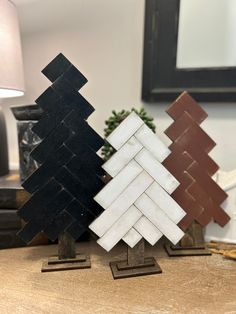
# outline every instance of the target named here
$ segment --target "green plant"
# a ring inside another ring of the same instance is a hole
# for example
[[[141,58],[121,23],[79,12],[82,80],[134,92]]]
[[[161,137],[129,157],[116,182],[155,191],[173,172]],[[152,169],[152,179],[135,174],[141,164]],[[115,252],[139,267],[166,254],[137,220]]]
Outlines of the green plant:
[[[119,112],[114,111],[113,109],[112,114],[105,122],[106,127],[104,130],[104,135],[106,139],[122,121],[133,111],[138,115],[153,132],[155,132],[156,127],[154,123],[153,122],[154,119],[148,115],[144,108],[142,108],[139,110],[135,108],[130,109],[132,110],[123,110]],[[115,152],[115,149],[107,142],[105,142],[101,152],[103,158],[106,162]]]

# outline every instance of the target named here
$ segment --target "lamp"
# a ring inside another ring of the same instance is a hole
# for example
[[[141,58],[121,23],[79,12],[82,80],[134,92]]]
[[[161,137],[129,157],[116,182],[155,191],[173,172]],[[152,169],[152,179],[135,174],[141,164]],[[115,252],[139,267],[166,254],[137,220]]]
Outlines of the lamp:
[[[16,8],[13,2],[9,0],[0,0],[0,98],[16,97],[24,95],[24,84],[23,67],[20,34],[17,13]],[[8,173],[8,158],[7,139],[5,121],[2,110],[0,112],[0,176],[4,175]]]

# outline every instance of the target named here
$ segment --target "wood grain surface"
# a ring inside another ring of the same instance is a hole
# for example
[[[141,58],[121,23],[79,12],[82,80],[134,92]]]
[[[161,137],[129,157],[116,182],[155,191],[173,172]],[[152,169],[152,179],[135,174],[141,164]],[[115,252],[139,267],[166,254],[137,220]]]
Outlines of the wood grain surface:
[[[124,259],[126,252],[126,246],[119,245],[108,254],[96,243],[81,243],[76,251],[91,255],[92,269],[78,270],[50,273],[40,273],[42,261],[57,253],[57,245],[6,250],[0,251],[0,266],[1,278],[0,301],[0,314],[7,314],[96,314],[210,314],[236,314],[236,308],[236,266],[235,261],[225,259],[220,255],[216,254],[209,257],[192,257],[169,259],[162,248],[152,247],[147,245],[146,256],[154,256],[162,268],[163,274],[132,278],[114,281],[109,266],[109,262]]]
[[[185,210],[187,214],[179,224],[184,231],[188,228],[191,221],[195,220],[204,227],[212,220],[223,227],[231,219],[228,215],[220,206],[226,199],[228,195],[211,177],[219,168],[218,166],[208,154],[214,148],[216,144],[200,126],[201,122],[206,119],[207,114],[195,101],[188,93],[184,92],[178,98],[166,111],[174,121],[165,131],[165,134],[172,140],[172,144],[169,146],[171,153],[162,163],[176,178],[180,182],[180,186],[172,193],[172,197]],[[189,186],[185,185],[189,180]]]
[[[176,225],[186,214],[184,210],[172,199],[170,195],[180,184],[176,179],[161,163],[171,152],[165,145],[143,122],[139,116],[133,112],[108,136],[107,141],[118,151],[102,166],[112,178],[107,184],[94,198],[97,203],[104,208],[104,212],[90,224],[89,228],[101,238],[96,242],[109,252],[122,238],[132,249],[140,240],[142,236],[148,242],[153,245],[164,235],[175,244],[182,238],[184,234],[180,228]],[[142,202],[142,197],[146,198],[151,203],[147,205],[145,201]],[[152,207],[152,211],[146,209],[150,206]]]
[[[104,140],[87,124],[87,118],[93,113],[94,109],[79,93],[80,88],[88,81],[82,74],[61,52],[41,71],[52,83],[35,102],[43,111],[41,119],[32,129],[42,140],[30,153],[31,158],[40,163],[40,167],[27,178],[22,185],[31,196],[18,211],[19,216],[27,223],[17,234],[25,243],[29,243],[41,230],[52,241],[56,240],[60,234],[66,232],[77,240],[85,232],[90,222],[103,210],[93,199],[104,185],[102,177],[105,173],[101,167],[102,160],[96,153],[104,144]],[[78,211],[74,211],[75,207],[71,208],[71,203],[76,201],[78,205]]]

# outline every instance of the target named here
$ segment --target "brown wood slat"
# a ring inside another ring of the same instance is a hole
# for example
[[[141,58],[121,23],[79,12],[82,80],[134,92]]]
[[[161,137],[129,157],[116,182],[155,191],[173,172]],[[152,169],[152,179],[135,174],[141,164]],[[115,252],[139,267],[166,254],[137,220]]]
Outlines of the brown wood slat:
[[[209,218],[213,218],[215,222],[216,222],[221,226],[223,227],[230,219],[230,218],[222,208],[212,200],[204,189],[200,188],[200,186],[198,185],[192,185],[188,190],[191,195],[198,200],[199,204],[200,204],[206,208],[208,208],[201,214]]]
[[[208,116],[206,112],[202,109],[194,99],[185,91],[168,107],[166,111],[173,120],[177,120],[184,112],[188,112],[194,120],[196,123],[201,124],[201,122],[205,120]]]
[[[189,116],[185,111],[184,114],[181,116],[164,131],[165,134],[173,141],[174,141],[185,132],[188,131],[189,128],[191,128],[192,120],[193,119],[189,119]]]
[[[216,215],[216,219],[220,219],[219,211],[223,211],[222,217],[224,217],[223,222],[224,224],[228,222],[228,215],[218,206],[226,199],[227,195],[210,177],[206,175],[205,171],[195,162],[186,167],[186,154],[175,152],[168,156],[168,158],[163,163],[166,167],[176,178],[181,184],[172,194],[172,196],[175,200],[187,213],[179,225],[185,231],[192,221],[195,220],[199,222],[202,226],[206,226],[214,216],[212,214],[214,207],[217,212]],[[204,194],[208,196],[204,196],[205,204],[202,200]],[[193,190],[198,192],[193,194]],[[206,189],[208,194],[203,191]],[[210,198],[210,202],[206,200]]]
[[[199,164],[208,174],[208,175],[212,176],[218,171],[219,167],[214,161],[211,157],[208,156],[205,152],[201,151],[199,147],[196,145],[191,145],[190,143],[182,146],[175,142],[173,142],[169,147],[170,150],[173,151],[177,151],[180,153],[184,151],[187,151],[188,153],[193,159],[194,160],[199,163]]]
[[[202,148],[205,152],[209,153],[216,145],[216,144],[206,132],[202,130],[199,126],[192,118],[187,112],[184,112],[182,116],[169,126],[165,132],[166,135],[173,141],[187,142],[188,143],[190,138],[191,139],[191,143],[196,142],[198,146]]]
[[[221,204],[227,197],[227,193],[219,187],[215,181],[209,177],[203,168],[195,161],[185,152],[181,153],[175,151],[170,154],[162,164],[180,181],[182,174],[182,172],[186,170],[193,178],[197,182],[202,186],[204,186],[207,191],[209,195],[217,204]]]
[[[186,151],[182,152],[179,149],[177,150],[176,151],[174,146],[174,150],[171,150],[172,152],[162,163],[166,169],[167,168],[174,176],[181,176],[183,171],[189,168],[189,167],[194,161],[193,159]]]
[[[206,173],[199,165],[198,163],[193,163],[188,169],[188,173],[200,184],[198,185],[204,186],[204,190],[208,192],[207,193],[217,204],[221,204],[222,203],[226,200],[228,196],[226,192],[209,176]]]
[[[189,145],[193,146],[197,146],[199,150],[204,151],[202,152],[208,153],[214,148],[216,144],[196,123],[192,124],[190,128],[189,128],[177,138],[174,142],[175,143],[184,148],[189,146]],[[187,148],[186,151],[188,151]]]
[[[198,222],[203,226],[207,225],[209,223],[209,219],[207,217],[203,217],[202,214],[204,212],[205,208],[189,193],[188,188],[190,186],[197,184],[193,179],[187,172],[183,172],[181,176],[177,178],[181,184],[180,185],[171,195],[176,202],[186,211],[187,215],[182,219],[178,225],[181,229],[186,230],[195,219]]]

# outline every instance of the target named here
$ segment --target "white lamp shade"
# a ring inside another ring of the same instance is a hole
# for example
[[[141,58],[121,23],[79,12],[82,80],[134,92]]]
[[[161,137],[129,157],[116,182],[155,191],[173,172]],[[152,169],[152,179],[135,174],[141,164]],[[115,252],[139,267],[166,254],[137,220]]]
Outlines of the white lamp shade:
[[[23,67],[20,34],[17,13],[15,6],[11,1],[7,0],[0,0],[0,98],[13,97],[22,96],[24,93],[24,84]]]

